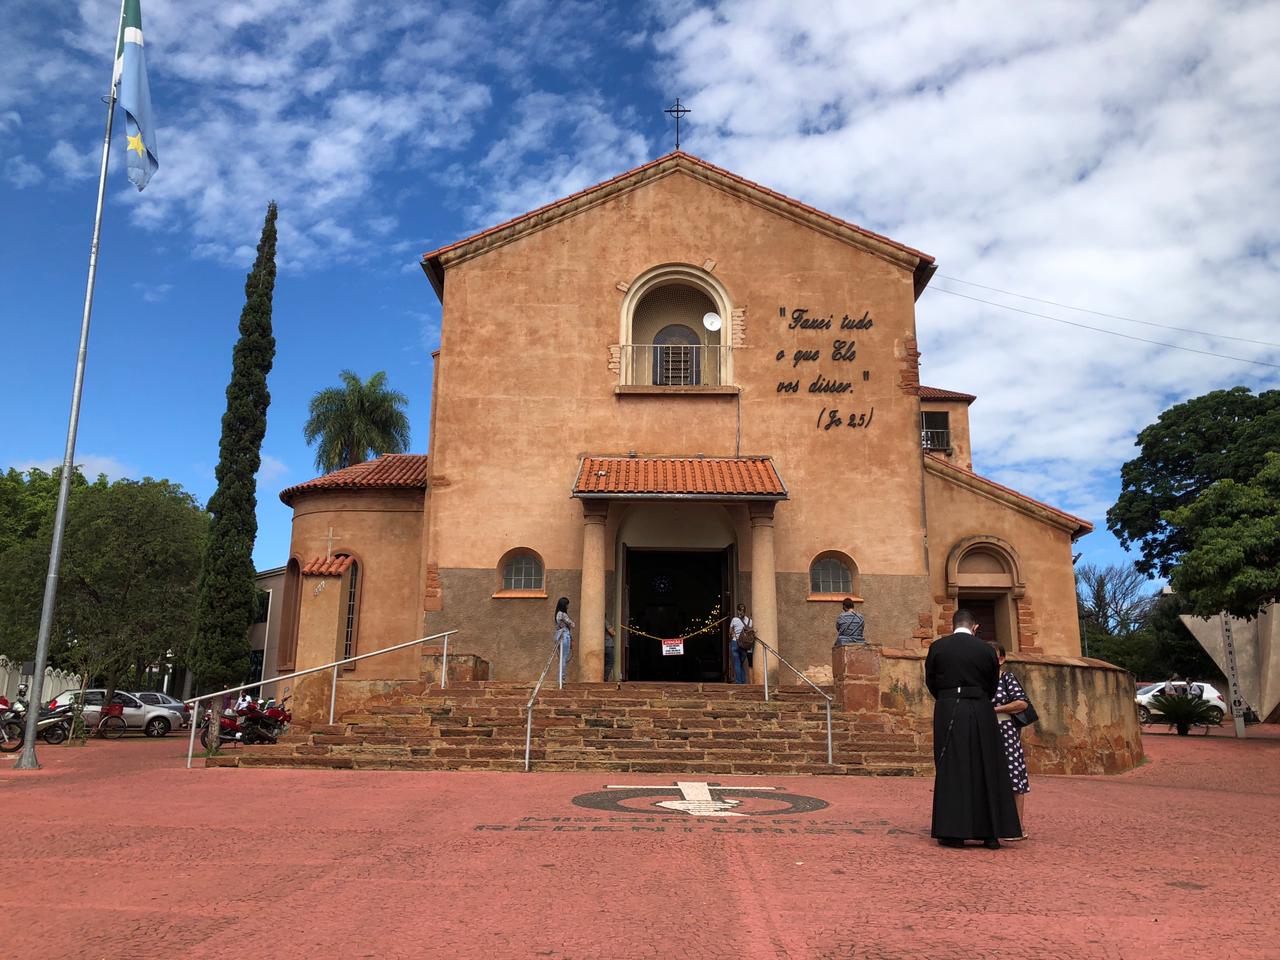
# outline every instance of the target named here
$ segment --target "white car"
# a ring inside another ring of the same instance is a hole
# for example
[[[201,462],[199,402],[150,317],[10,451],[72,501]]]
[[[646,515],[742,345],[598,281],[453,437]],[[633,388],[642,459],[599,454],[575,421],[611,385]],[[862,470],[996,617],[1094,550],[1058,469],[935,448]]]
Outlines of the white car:
[[[1152,698],[1164,692],[1166,685],[1165,681],[1146,685],[1137,689],[1135,699],[1140,723],[1148,723],[1153,716],[1160,716],[1159,712],[1152,704]],[[1221,693],[1210,684],[1192,681],[1192,686],[1200,688],[1202,700],[1210,704],[1216,713],[1215,722],[1220,722],[1226,712],[1226,703]],[[1174,696],[1186,696],[1187,684],[1179,681],[1172,684]]]
[[[127,730],[139,730],[149,737],[162,737],[183,725],[184,716],[180,709],[159,705],[146,705],[128,692],[116,691],[111,702],[121,705]],[[105,697],[105,688],[85,690],[84,707],[84,720],[87,728],[92,731],[99,721]],[[57,707],[69,704],[79,695],[79,690],[69,690],[59,695],[54,702]]]

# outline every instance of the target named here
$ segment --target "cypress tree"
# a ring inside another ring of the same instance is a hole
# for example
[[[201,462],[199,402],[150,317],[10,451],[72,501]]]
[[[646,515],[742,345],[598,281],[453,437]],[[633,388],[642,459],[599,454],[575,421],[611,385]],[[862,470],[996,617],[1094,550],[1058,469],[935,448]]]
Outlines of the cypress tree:
[[[211,521],[199,583],[195,631],[189,665],[205,690],[242,680],[250,663],[249,630],[254,616],[256,597],[252,554],[256,533],[256,475],[259,468],[269,400],[267,377],[273,363],[275,348],[271,319],[274,288],[277,208],[274,202],[269,203],[254,265],[247,278],[230,383],[226,391],[227,407],[222,419],[216,490],[207,507]]]

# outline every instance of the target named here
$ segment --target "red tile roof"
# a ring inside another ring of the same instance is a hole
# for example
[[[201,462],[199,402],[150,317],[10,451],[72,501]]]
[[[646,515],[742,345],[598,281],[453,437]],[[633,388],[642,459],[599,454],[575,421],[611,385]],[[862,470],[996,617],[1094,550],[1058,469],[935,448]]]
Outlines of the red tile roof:
[[[353,559],[349,556],[336,556],[328,558],[316,558],[308,562],[301,570],[303,576],[337,577],[342,575],[350,566]]]
[[[818,217],[842,229],[846,229],[894,248],[920,260],[921,264],[917,271],[926,267],[926,275],[919,278],[919,293],[932,274],[935,261],[932,256],[823,211],[717,166],[691,154],[677,150],[612,178],[462,239],[425,253],[421,258],[424,268],[442,255],[494,234],[525,224],[532,228],[553,219],[557,210],[600,190],[608,188],[667,163],[693,167],[790,206],[807,214]]]
[[[305,482],[288,488],[280,493],[280,499],[289,506],[297,496],[308,493],[335,490],[376,489],[426,489],[428,477],[428,459],[426,455],[416,454],[389,454]]]
[[[969,483],[990,488],[1031,507],[1046,511],[1065,525],[1073,527],[1072,540],[1094,531],[1093,523],[1044,503],[955,464],[943,457],[932,453],[926,453],[926,466],[931,466],[935,473],[945,476],[947,470],[953,471]]]
[[[584,457],[572,494],[579,498],[640,497],[666,497],[728,499],[748,498],[778,500],[788,498],[786,489],[770,457],[695,458],[681,457]]]
[[[971,403],[977,399],[976,395],[927,386],[919,386],[918,393],[921,400],[953,400]]]

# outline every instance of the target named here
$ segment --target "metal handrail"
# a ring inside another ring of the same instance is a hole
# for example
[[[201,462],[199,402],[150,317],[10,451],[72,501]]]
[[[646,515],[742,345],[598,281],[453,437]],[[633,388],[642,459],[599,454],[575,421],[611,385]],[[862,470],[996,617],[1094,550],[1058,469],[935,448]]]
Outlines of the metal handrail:
[[[564,664],[563,657],[563,647],[558,632],[555,638],[555,647],[549,656],[526,706],[526,729],[525,772],[529,772],[531,764],[531,745],[532,715],[533,707],[542,687],[547,672],[559,653],[561,658],[560,668],[558,672],[558,688],[563,689]]]
[[[826,702],[825,704],[827,725],[827,763],[834,766],[833,753],[832,715],[831,710],[833,698],[814,683],[765,642],[757,638],[756,642],[764,649],[764,653],[762,662],[763,668],[765,701],[769,702],[770,696],[768,674],[768,655],[771,651],[774,656],[797,676],[822,696]]]
[[[188,699],[184,702],[193,706],[187,763],[187,768],[191,769],[194,750],[195,733],[199,724],[200,702],[247,689],[260,687],[268,683],[274,683],[331,669],[333,673],[330,698],[329,723],[333,724],[339,666],[428,642],[444,638],[447,652],[447,637],[460,631],[450,630],[444,632],[315,667],[272,678],[242,685]],[[216,736],[218,731],[212,728],[213,717],[211,717],[211,731]],[[442,681],[444,669],[447,665],[447,659],[442,666]]]

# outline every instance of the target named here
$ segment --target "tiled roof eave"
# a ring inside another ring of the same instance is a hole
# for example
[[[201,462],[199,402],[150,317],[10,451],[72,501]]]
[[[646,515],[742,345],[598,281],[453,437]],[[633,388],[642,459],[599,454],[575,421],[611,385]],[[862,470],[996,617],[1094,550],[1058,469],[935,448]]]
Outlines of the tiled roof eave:
[[[781,501],[790,499],[786,490],[775,494],[754,494],[727,492],[701,493],[628,492],[588,492],[574,491],[572,497],[578,499],[593,499],[606,500],[619,499],[642,500],[692,500],[715,501],[741,501],[745,500],[764,501]]]

